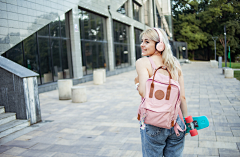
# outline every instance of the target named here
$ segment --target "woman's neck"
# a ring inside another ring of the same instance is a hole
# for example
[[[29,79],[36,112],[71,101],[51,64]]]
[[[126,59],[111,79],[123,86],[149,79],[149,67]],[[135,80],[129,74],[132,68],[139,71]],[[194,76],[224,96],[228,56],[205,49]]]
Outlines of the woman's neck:
[[[158,63],[160,63],[161,65],[165,65],[163,64],[163,59],[162,59],[162,56],[161,53],[158,52],[158,54],[155,53],[149,57],[151,57],[157,60],[155,60],[156,63],[158,62]],[[156,62],[156,61],[158,61]]]

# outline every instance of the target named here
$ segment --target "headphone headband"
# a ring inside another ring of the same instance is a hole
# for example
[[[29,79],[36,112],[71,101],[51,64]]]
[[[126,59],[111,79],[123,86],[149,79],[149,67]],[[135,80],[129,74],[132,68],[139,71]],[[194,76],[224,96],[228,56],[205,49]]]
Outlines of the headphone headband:
[[[153,28],[157,33],[159,37],[159,39],[160,41],[158,42],[162,42],[161,33],[157,28]]]
[[[155,46],[156,50],[160,51],[160,52],[164,51],[165,47],[165,45],[162,38],[162,34],[157,28],[153,28],[157,33],[159,37],[159,41],[160,40],[158,43],[157,41]]]

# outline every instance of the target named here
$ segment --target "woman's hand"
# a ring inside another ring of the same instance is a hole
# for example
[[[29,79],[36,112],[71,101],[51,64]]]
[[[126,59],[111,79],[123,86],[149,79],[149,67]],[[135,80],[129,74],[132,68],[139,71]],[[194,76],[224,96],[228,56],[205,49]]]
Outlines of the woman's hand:
[[[134,80],[135,84],[139,83],[139,76],[137,76]]]

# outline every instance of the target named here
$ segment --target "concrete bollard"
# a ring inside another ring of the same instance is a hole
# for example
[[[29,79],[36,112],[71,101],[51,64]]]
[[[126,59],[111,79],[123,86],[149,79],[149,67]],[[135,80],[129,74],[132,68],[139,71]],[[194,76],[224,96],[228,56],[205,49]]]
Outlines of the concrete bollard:
[[[103,75],[103,82],[106,82],[106,69],[98,69],[96,70],[102,71]]]
[[[98,85],[103,84],[104,79],[103,78],[103,72],[100,70],[97,69],[93,71],[93,80],[94,84]]]
[[[73,84],[71,79],[64,79],[62,80],[58,80],[58,88],[59,96],[59,100],[67,100],[71,99],[71,90],[72,84]]]
[[[84,86],[75,86],[71,88],[72,96],[72,102],[75,103],[82,103],[87,101],[86,87]]]
[[[228,67],[223,67],[222,70],[222,74],[225,74],[225,70],[230,68]]]
[[[44,76],[44,83],[51,82],[53,81],[52,77],[52,73],[45,73]]]
[[[211,67],[216,68],[218,68],[218,62],[215,60],[210,60],[211,66]]]
[[[58,72],[58,79],[63,79],[63,72],[61,71],[62,72]]]
[[[218,63],[219,62],[215,61],[211,63],[213,64],[213,68],[218,68]]]
[[[234,77],[234,73],[233,69],[229,68],[227,69],[225,69],[225,78],[233,78]]]

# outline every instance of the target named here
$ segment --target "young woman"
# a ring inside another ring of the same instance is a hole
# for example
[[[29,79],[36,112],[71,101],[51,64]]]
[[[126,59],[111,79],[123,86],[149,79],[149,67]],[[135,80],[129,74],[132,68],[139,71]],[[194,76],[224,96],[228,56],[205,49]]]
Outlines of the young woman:
[[[135,79],[135,84],[139,85],[138,87],[139,95],[144,98],[145,96],[145,89],[146,81],[153,75],[154,71],[154,67],[166,66],[170,72],[173,79],[180,84],[180,95],[181,103],[180,107],[183,114],[183,117],[187,117],[187,106],[185,96],[184,83],[183,76],[180,65],[177,60],[173,55],[171,49],[166,33],[162,29],[158,28],[152,28],[146,30],[142,32],[140,36],[142,39],[141,47],[142,51],[142,56],[150,56],[141,58],[136,61],[136,68],[138,76]],[[185,131],[180,131],[178,136],[176,134],[173,127],[170,129],[160,128],[152,125],[146,124],[145,129],[140,129],[142,145],[142,149],[143,157],[181,157],[183,152],[185,135]],[[181,128],[183,130],[185,129],[185,125],[183,121],[178,117],[176,121]],[[160,52],[156,45],[156,44],[163,41],[163,50]],[[167,76],[169,76],[167,71],[162,69],[157,71]]]

